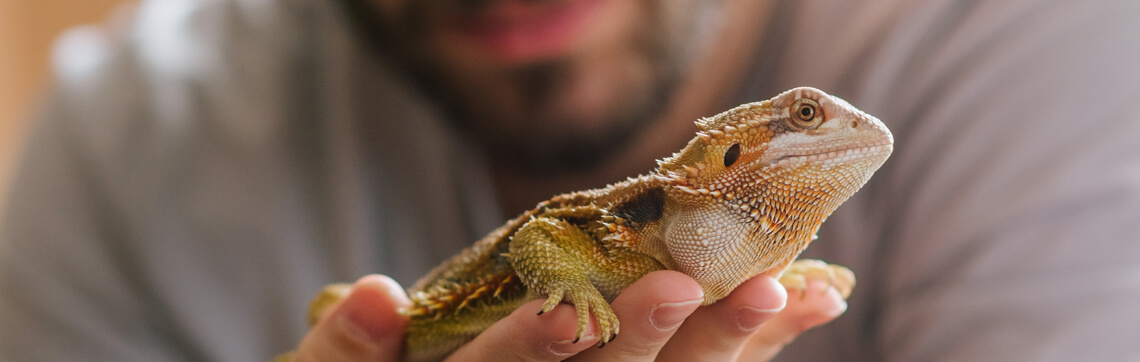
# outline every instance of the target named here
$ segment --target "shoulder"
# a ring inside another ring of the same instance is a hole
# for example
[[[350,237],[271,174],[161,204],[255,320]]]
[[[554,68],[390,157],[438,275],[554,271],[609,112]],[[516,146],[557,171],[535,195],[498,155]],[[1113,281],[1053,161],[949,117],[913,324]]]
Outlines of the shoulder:
[[[120,145],[137,144],[140,136],[180,137],[201,126],[217,126],[211,131],[252,143],[268,136],[297,104],[298,96],[315,86],[313,78],[296,75],[317,73],[314,58],[330,52],[314,35],[347,34],[339,10],[328,2],[297,0],[276,1],[230,0],[177,1],[173,0],[149,0],[120,8],[106,23],[72,29],[59,38],[53,52],[53,85],[46,107],[47,118],[58,119],[90,141],[95,151]]]

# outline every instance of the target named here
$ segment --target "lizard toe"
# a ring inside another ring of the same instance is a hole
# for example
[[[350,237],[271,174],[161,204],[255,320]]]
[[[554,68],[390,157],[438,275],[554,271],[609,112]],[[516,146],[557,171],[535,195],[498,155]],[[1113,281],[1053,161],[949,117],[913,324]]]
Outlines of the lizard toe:
[[[846,267],[836,264],[830,264],[820,260],[810,259],[803,259],[792,262],[779,279],[779,282],[787,288],[799,290],[802,294],[806,289],[809,280],[822,280],[838,290],[841,296],[845,299],[849,297],[856,283],[854,273]]]
[[[576,338],[580,338],[584,336],[588,329],[591,315],[593,315],[596,322],[599,341],[599,347],[604,346],[604,344],[613,339],[617,332],[618,322],[616,315],[611,308],[609,304],[596,289],[593,289],[582,292],[572,292],[567,295],[567,299],[576,309],[578,320]]]
[[[563,297],[563,293],[561,291],[557,291],[550,294],[547,299],[543,304],[540,310],[536,315],[541,315],[552,310],[562,301]]]

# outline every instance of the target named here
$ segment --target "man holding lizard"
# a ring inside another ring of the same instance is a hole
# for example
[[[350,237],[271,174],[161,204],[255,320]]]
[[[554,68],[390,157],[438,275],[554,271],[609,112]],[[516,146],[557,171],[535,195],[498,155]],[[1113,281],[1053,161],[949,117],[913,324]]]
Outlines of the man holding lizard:
[[[1133,106],[1140,94],[1137,5],[1123,0],[1093,3],[909,1],[434,1],[144,1],[124,26],[103,32],[75,32],[60,44],[57,82],[15,183],[0,242],[0,355],[12,360],[256,360],[293,347],[301,337],[304,302],[323,283],[380,271],[406,284],[513,214],[557,193],[599,186],[649,169],[692,136],[692,120],[802,84],[824,89],[883,119],[896,134],[895,156],[861,192],[832,216],[808,254],[851,266],[861,277],[846,316],[787,345],[780,357],[801,360],[1006,360],[1126,359],[1138,353],[1127,339],[1139,324],[1128,314],[1140,291],[1131,277],[1140,263],[1134,216],[1140,214],[1140,188],[1133,174],[1140,156]],[[739,301],[695,309],[690,281],[674,274],[654,273],[616,300],[614,308],[645,327],[641,339],[633,328],[600,351],[583,342],[533,358],[560,359],[584,349],[593,358],[749,357],[770,355],[798,331],[833,318],[844,306],[823,299],[796,316],[796,298],[782,311],[783,292],[772,280],[756,278],[738,289]],[[318,358],[375,357],[400,336],[395,286],[370,276],[337,312],[363,324],[319,325],[299,349]],[[574,329],[556,312],[538,318],[528,313],[457,352],[490,359],[493,353],[530,353],[526,346],[553,346]],[[670,323],[649,317],[659,305],[675,306]]]

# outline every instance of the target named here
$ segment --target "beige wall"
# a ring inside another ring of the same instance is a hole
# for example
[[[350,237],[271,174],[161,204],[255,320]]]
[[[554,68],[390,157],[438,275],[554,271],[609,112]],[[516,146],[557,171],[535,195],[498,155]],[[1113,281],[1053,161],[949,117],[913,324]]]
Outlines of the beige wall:
[[[112,8],[124,0],[0,0],[0,191],[0,202],[4,201],[13,166],[27,130],[27,118],[33,105],[43,90],[48,74],[48,61],[52,40],[66,28],[81,24],[96,23],[108,16]]]

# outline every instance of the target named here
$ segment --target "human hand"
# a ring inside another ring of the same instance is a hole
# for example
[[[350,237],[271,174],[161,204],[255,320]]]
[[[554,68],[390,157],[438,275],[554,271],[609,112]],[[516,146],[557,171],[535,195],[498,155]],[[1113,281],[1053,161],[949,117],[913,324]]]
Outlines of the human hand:
[[[577,343],[572,343],[575,334],[576,314],[572,306],[564,304],[540,316],[534,316],[541,307],[542,300],[528,302],[452,354],[448,360],[556,361],[565,359],[596,361],[616,360],[627,361],[693,361],[764,360],[771,358],[803,331],[834,319],[846,310],[846,304],[836,290],[823,281],[809,281],[806,291],[794,291],[790,300],[784,287],[770,277],[760,276],[745,282],[725,298],[712,305],[699,307],[703,294],[698,284],[688,276],[675,271],[656,271],[645,276],[626,289],[611,305],[621,321],[621,335],[601,348],[590,348],[598,342],[595,326],[591,324],[586,336]]]
[[[845,311],[847,305],[837,291],[821,281],[809,281],[806,291],[794,291],[790,300],[783,286],[770,277],[760,276],[745,282],[724,299],[712,305],[698,308],[703,296],[700,286],[686,275],[672,271],[659,271],[648,274],[625,290],[611,305],[623,324],[621,336],[601,348],[590,348],[598,342],[595,325],[591,324],[586,336],[573,344],[577,319],[574,307],[564,304],[540,316],[534,315],[541,307],[542,299],[528,302],[452,354],[447,360],[526,360],[530,361],[589,360],[652,360],[715,361],[745,359],[754,360],[770,359],[804,330],[830,321]],[[302,342],[296,353],[297,361],[377,361],[398,360],[407,319],[395,311],[409,303],[401,287],[389,278],[375,275],[358,280],[347,298],[322,316]]]
[[[327,309],[319,318],[302,340],[298,348],[291,356],[298,362],[315,361],[398,361],[401,357],[404,333],[409,318],[398,313],[399,308],[405,307],[411,304],[402,287],[389,277],[378,275],[368,275],[357,281],[344,299]]]

